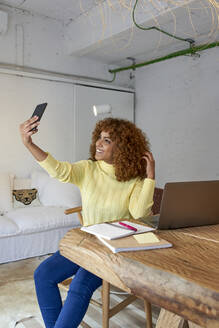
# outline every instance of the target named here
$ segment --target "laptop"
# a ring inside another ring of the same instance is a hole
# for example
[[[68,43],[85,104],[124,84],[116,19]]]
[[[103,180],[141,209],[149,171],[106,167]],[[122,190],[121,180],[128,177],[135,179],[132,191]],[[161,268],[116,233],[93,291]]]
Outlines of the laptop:
[[[167,183],[164,188],[160,211],[160,215],[155,215],[142,220],[144,222],[158,229],[173,229],[206,225],[219,224],[219,180],[215,181],[202,181],[180,182]]]

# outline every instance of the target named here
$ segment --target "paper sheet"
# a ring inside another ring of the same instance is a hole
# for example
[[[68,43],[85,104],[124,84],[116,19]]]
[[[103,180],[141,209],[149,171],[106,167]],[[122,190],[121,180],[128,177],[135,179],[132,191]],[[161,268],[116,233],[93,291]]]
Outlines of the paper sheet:
[[[138,243],[142,244],[145,243],[156,243],[160,241],[158,237],[153,233],[151,232],[146,232],[148,233],[137,234],[139,235],[134,235],[134,237]]]

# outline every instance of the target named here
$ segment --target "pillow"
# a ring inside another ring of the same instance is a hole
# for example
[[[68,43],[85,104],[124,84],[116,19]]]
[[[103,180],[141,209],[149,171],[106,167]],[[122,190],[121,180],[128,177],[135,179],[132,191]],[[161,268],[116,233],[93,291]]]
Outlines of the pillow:
[[[33,188],[31,189],[21,189],[13,190],[13,193],[12,193],[14,197],[13,200],[14,200],[13,204],[14,208],[19,208],[28,207],[39,206],[41,205],[37,197],[37,189]]]
[[[12,190],[15,189],[30,189],[31,187],[31,180],[27,178],[19,178],[15,177],[14,180]]]
[[[50,178],[48,174],[47,173],[42,171],[35,170],[31,172],[31,188],[36,188],[38,191],[39,198],[41,201],[41,196],[44,188],[48,182]]]
[[[3,214],[7,212],[12,209],[12,202],[11,191],[11,187],[10,178],[8,173],[0,173],[0,214]]]
[[[71,208],[74,207],[81,206],[81,200],[80,191],[78,187],[72,184],[68,183],[63,183],[57,180],[58,179],[51,178],[49,177],[48,181],[43,189],[41,196],[40,194],[40,199],[41,203],[45,206],[55,206]]]
[[[15,175],[10,173],[9,176],[10,182],[11,190],[15,188],[13,187],[14,185],[14,181]]]

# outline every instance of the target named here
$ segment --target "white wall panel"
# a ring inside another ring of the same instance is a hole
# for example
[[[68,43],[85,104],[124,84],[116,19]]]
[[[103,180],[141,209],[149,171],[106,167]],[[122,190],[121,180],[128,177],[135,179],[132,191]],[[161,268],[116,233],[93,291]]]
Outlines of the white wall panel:
[[[219,133],[219,94],[218,90],[219,82],[219,56],[219,49],[215,48],[202,52],[200,58],[193,59],[192,57],[186,56],[159,63],[141,68],[136,73],[136,122],[148,135],[151,142],[152,148],[156,161],[156,176],[157,184],[162,186],[169,181],[204,180],[219,179],[219,153],[218,149]]]
[[[28,78],[0,74],[0,88],[1,92],[0,103],[0,152],[1,156],[0,167],[0,171],[8,171],[24,177],[28,176],[32,168],[40,168],[23,145],[19,133],[19,124],[30,117],[36,105],[43,102],[49,102],[42,119],[39,131],[33,138],[36,143],[45,150],[50,152],[57,158],[61,160],[66,160],[73,161],[73,85]]]

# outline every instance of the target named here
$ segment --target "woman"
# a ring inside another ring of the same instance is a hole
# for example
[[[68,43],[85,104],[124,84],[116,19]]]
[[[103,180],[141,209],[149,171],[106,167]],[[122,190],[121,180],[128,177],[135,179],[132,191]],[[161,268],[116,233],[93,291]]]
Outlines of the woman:
[[[72,164],[55,160],[51,155],[45,152],[32,142],[32,135],[38,132],[37,128],[40,123],[36,121],[38,117],[33,117],[20,125],[20,131],[23,143],[43,168],[53,177],[63,182],[75,183],[80,189],[82,198],[83,220],[83,225],[87,225],[124,219],[144,217],[150,214],[153,203],[153,195],[155,184],[155,163],[152,155],[149,151],[149,143],[141,130],[129,121],[112,118],[108,118],[98,122],[93,133],[90,149],[91,158]],[[56,252],[42,263],[36,270],[34,276],[38,301],[46,328],[77,328],[86,312],[92,294],[102,283],[101,279]],[[66,300],[63,307],[57,284],[73,275],[74,275]]]

